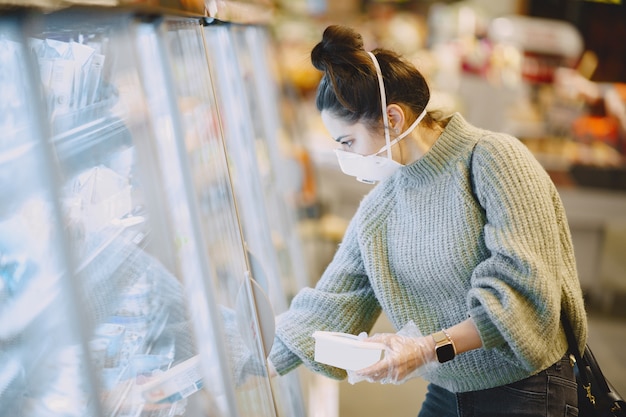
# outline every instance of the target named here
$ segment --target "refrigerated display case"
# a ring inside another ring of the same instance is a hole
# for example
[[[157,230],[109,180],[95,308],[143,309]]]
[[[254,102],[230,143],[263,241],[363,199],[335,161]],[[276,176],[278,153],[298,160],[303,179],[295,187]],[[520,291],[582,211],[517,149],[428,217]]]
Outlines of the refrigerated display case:
[[[276,408],[265,360],[273,335],[273,313],[261,286],[253,278],[239,227],[224,149],[217,129],[215,103],[210,100],[208,78],[200,74],[186,92],[178,72],[195,68],[184,57],[206,64],[200,19],[175,18],[164,24],[162,16],[115,9],[83,8],[48,13],[20,12],[0,19],[1,140],[0,151],[2,229],[0,307],[0,404],[16,416],[275,416]]]

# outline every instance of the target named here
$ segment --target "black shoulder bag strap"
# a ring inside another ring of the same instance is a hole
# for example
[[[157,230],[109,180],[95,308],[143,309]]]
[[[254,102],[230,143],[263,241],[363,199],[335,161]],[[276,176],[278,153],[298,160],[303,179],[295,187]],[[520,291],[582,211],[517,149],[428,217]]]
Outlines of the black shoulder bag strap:
[[[579,387],[578,395],[579,403],[579,416],[617,416],[621,417],[626,416],[626,404],[623,399],[605,378],[602,371],[591,350],[588,345],[585,345],[585,352],[581,354],[570,322],[563,311],[560,318],[564,328],[568,343],[570,352],[576,360],[577,380]]]
[[[561,314],[561,320],[568,343],[570,354],[573,355],[577,365],[578,371],[577,377],[579,383],[586,392],[587,397],[592,404],[595,404],[595,398],[591,391],[591,382],[590,382],[586,364],[583,360],[580,352],[578,344],[570,322],[564,311]],[[608,387],[606,387],[607,391]]]

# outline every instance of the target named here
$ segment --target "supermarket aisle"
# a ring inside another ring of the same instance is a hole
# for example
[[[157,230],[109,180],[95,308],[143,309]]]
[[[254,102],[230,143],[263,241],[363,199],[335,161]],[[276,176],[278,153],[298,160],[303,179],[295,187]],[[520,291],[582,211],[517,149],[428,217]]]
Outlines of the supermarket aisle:
[[[421,379],[414,379],[402,385],[378,385],[363,383],[352,385],[345,381],[340,382],[339,417],[375,417],[387,415],[393,415],[397,417],[416,417],[425,394],[426,382]],[[613,384],[615,389],[623,395],[626,393],[626,349],[626,317],[606,316],[592,311],[589,315],[589,343],[606,376]],[[382,318],[377,324],[374,331],[392,331],[390,325],[386,319]]]

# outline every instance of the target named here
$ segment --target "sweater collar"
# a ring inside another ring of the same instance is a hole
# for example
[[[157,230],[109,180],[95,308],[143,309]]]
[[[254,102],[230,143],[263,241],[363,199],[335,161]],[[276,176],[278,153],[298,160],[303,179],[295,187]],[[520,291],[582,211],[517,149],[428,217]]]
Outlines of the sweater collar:
[[[450,118],[447,125],[442,133],[425,155],[409,165],[402,167],[399,174],[399,179],[422,185],[430,182],[443,173],[449,171],[450,166],[454,165],[458,159],[468,155],[469,151],[478,140],[477,135],[481,130],[471,125],[458,113],[454,113]]]

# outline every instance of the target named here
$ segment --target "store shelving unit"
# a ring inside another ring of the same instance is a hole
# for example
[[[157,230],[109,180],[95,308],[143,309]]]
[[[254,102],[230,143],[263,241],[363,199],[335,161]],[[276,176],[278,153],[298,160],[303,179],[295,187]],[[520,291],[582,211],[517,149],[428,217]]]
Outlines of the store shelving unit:
[[[277,267],[273,246],[254,251],[255,239],[269,238],[269,221],[259,217],[254,236],[243,225],[242,207],[262,208],[268,201],[252,190],[238,192],[233,180],[236,165],[229,157],[224,115],[227,100],[244,100],[253,91],[236,91],[237,97],[225,97],[216,87],[211,51],[224,47],[221,39],[210,39],[214,27],[228,31],[229,25],[211,26],[212,18],[143,7],[79,7],[44,12],[35,8],[8,8],[0,12],[0,192],[0,409],[14,416],[303,416],[300,387],[286,379],[270,382],[266,361],[273,339],[274,304],[284,309],[286,296]],[[219,64],[238,68],[236,52],[230,51]],[[251,119],[241,119],[239,128],[246,129]]]

